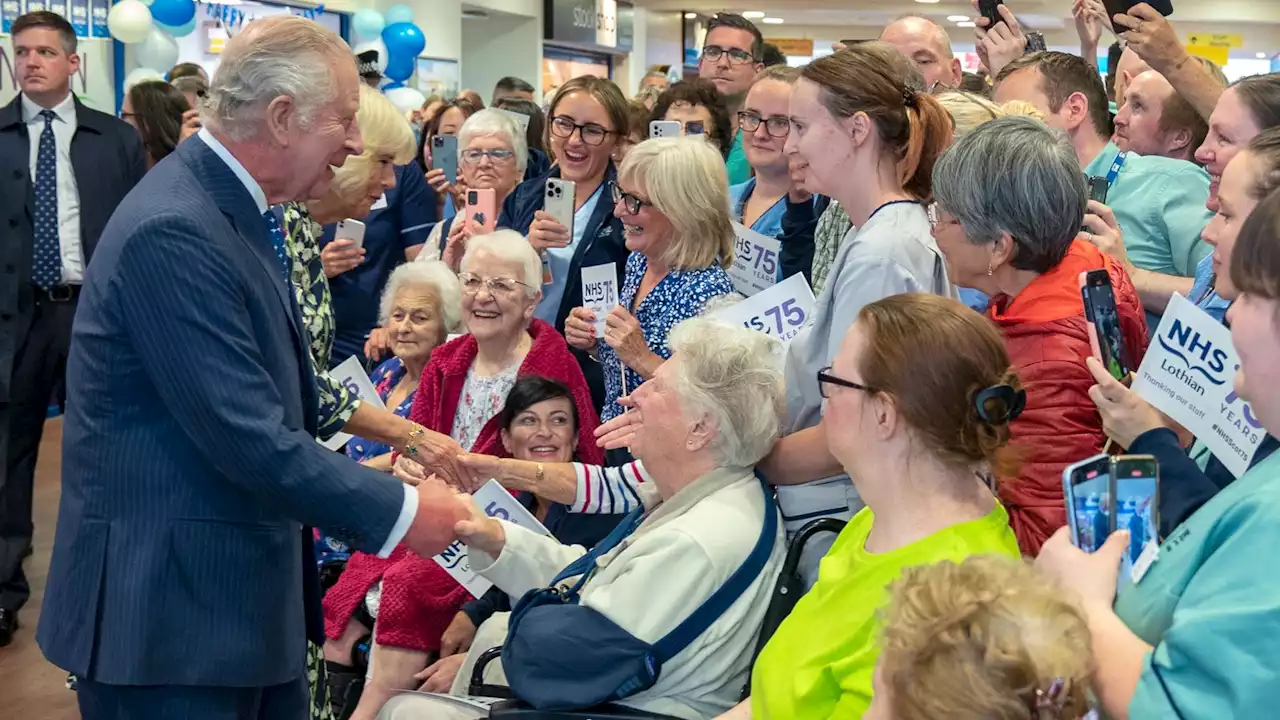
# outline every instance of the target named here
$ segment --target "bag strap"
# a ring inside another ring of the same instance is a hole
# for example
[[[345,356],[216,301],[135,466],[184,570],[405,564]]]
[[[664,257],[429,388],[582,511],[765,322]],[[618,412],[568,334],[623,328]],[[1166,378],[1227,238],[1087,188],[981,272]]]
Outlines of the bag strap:
[[[564,594],[574,597],[585,583],[598,558],[611,551],[638,528],[645,516],[645,508],[641,506],[631,512],[616,526],[612,532],[587,552],[569,565],[551,580],[550,586],[554,587],[569,578],[579,577],[578,581]]]
[[[653,645],[655,656],[659,663],[664,664],[683,650],[714,623],[751,585],[760,575],[769,559],[776,541],[778,514],[773,494],[762,475],[757,470],[756,475],[760,482],[765,499],[765,516],[762,531],[752,551],[729,579],[686,619]]]

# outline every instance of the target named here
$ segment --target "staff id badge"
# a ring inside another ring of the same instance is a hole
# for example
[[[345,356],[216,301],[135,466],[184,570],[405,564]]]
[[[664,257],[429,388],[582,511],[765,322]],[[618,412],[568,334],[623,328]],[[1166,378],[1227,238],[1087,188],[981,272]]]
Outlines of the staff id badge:
[[[1154,563],[1158,560],[1159,554],[1159,544],[1154,538],[1147,541],[1143,550],[1133,565],[1131,571],[1131,576],[1133,584],[1137,585],[1143,578]]]

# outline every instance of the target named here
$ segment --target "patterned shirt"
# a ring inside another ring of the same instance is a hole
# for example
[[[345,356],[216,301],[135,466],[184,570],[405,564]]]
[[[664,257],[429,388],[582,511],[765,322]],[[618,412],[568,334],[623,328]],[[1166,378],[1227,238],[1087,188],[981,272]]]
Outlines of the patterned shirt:
[[[735,292],[729,276],[719,265],[693,270],[670,270],[636,308],[634,301],[647,268],[647,259],[643,254],[632,252],[627,262],[620,304],[629,309],[638,321],[650,351],[665,359],[672,355],[667,340],[671,330],[682,321],[702,314],[708,300]],[[621,414],[622,408],[616,401],[624,392],[621,362],[613,348],[599,340],[597,346],[605,380],[606,404],[602,414],[602,423]],[[625,392],[633,391],[645,380],[631,368],[626,368]]]
[[[361,403],[359,397],[342,386],[327,370],[335,331],[335,322],[329,284],[324,272],[318,240],[322,227],[314,222],[304,206],[298,203],[287,203],[282,206],[287,253],[291,262],[291,279],[304,327],[307,331],[319,398],[318,436],[325,440],[343,428]]]
[[[468,371],[455,414],[451,436],[461,447],[471,451],[486,424],[501,411],[506,401],[507,396],[514,385],[520,368],[520,363],[516,363],[499,374],[491,377],[481,377],[475,373],[474,366]]]

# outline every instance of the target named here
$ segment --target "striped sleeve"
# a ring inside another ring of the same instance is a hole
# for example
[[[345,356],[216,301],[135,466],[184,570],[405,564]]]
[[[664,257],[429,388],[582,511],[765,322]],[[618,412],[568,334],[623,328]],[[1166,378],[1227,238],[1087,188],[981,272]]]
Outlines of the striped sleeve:
[[[574,463],[577,485],[575,502],[569,506],[570,512],[586,514],[626,514],[643,504],[638,488],[651,481],[641,462],[634,462],[618,467],[607,467]]]

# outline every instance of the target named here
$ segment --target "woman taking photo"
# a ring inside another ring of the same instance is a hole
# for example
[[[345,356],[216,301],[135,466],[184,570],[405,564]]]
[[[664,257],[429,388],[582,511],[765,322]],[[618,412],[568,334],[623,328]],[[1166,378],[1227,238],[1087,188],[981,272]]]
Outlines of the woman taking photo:
[[[474,114],[464,122],[458,133],[460,186],[469,190],[493,189],[496,200],[496,207],[500,207],[524,176],[528,154],[524,137],[513,120],[498,110],[486,109]],[[470,233],[457,215],[438,222],[428,237],[424,248],[417,260],[441,259],[457,272]]]
[[[1141,302],[1122,266],[1077,235],[1088,198],[1076,155],[1064,136],[1030,117],[1006,117],[987,122],[959,140],[942,156],[934,170],[934,235],[945,256],[952,280],[959,286],[976,289],[992,299],[987,313],[1003,334],[1010,355],[1029,391],[1026,411],[1012,428],[1024,461],[1019,472],[1000,491],[1024,553],[1034,558],[1041,543],[1066,522],[1061,477],[1066,466],[1102,451],[1106,439],[1089,391],[1094,382],[1084,361],[1093,353],[1080,288],[1080,274],[1099,269],[1107,271],[1117,308],[1125,358],[1135,371],[1145,353],[1148,334]]]
[[[753,178],[729,188],[733,219],[765,237],[776,238],[782,234],[782,224],[789,195],[795,202],[810,195],[797,187],[792,174],[792,158],[785,153],[785,144],[790,131],[789,107],[792,88],[800,76],[800,70],[783,65],[767,68],[757,76],[746,96],[744,106],[737,114],[738,125],[744,136],[744,151],[754,173]]]
[[[844,528],[823,560],[817,584],[801,598],[759,655],[753,669],[751,696],[729,717],[786,718],[797,720],[862,717],[871,703],[875,664],[879,653],[880,612],[889,598],[887,588],[905,568],[990,553],[1017,558],[1018,549],[1006,512],[994,495],[995,478],[1010,471],[1010,422],[1017,417],[1025,397],[997,330],[984,318],[954,300],[927,293],[900,294],[863,306],[832,365],[815,373],[816,386],[827,401],[827,451],[837,458],[866,505]]]
[[[452,218],[465,203],[465,198],[462,194],[463,188],[459,185],[450,184],[444,170],[432,168],[432,138],[438,135],[447,136],[456,136],[467,119],[480,110],[465,99],[458,98],[441,104],[426,122],[421,133],[416,159],[418,167],[435,197],[435,218]]]
[[[646,381],[671,354],[667,341],[670,331],[683,320],[702,314],[709,299],[734,292],[725,268],[732,264],[734,235],[728,214],[727,187],[723,159],[703,142],[688,137],[645,140],[627,155],[615,184],[609,189],[614,213],[626,226],[626,247],[630,251],[618,305],[607,315],[604,338],[596,339],[596,314],[584,307],[574,307],[565,323],[565,335],[570,345],[597,358],[604,374],[606,399],[601,419],[608,420],[623,412],[615,400]]]
[[[562,84],[549,105],[548,140],[555,166],[544,176],[521,183],[505,200],[498,225],[525,234],[542,260],[541,298],[534,315],[563,333],[570,310],[582,304],[581,268],[614,263],[619,275],[619,287],[627,253],[622,222],[614,216],[607,183],[617,180],[612,154],[629,130],[627,104],[619,88],[607,79],[583,75]],[[547,180],[553,178],[574,182],[574,215],[571,230],[544,210]],[[599,366],[582,351],[574,352],[591,388],[596,407],[603,407],[605,394]]]
[[[1106,716],[1116,718],[1270,718],[1280,702],[1280,661],[1274,640],[1280,633],[1280,575],[1258,564],[1280,541],[1280,455],[1274,453],[1204,504],[1160,546],[1147,570],[1116,593],[1121,555],[1128,551],[1129,533],[1115,532],[1092,556],[1073,546],[1065,527],[1047,542],[1037,562],[1067,590],[1079,594],[1090,625],[1096,670],[1093,690]],[[1241,231],[1231,258],[1230,279],[1239,297],[1226,313],[1240,362],[1234,388],[1270,435],[1280,430],[1280,323],[1280,245],[1280,194],[1273,192],[1254,209]]]
[[[662,93],[652,111],[651,119],[657,121],[675,121],[680,123],[686,136],[698,135],[710,142],[722,157],[726,157],[733,142],[733,131],[728,110],[716,86],[709,81],[695,77],[675,84]]]

